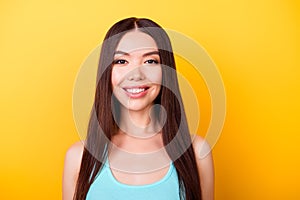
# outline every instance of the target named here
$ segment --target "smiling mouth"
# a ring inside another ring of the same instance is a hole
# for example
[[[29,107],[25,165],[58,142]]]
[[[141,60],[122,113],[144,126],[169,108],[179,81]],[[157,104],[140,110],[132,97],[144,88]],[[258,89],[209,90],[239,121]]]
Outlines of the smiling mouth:
[[[127,92],[133,94],[138,94],[143,92],[149,89],[149,87],[136,87],[132,88],[122,88]]]

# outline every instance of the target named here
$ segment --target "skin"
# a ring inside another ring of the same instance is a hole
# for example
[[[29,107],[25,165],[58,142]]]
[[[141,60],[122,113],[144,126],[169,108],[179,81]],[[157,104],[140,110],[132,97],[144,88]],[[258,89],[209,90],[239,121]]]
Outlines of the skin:
[[[157,132],[157,122],[151,119],[151,108],[155,99],[159,93],[161,86],[162,76],[162,72],[160,64],[160,59],[157,46],[154,40],[147,34],[137,31],[133,31],[124,35],[116,49],[116,52],[114,58],[114,64],[112,72],[112,80],[113,92],[114,94],[121,104],[121,118],[122,120],[119,125],[121,130],[132,136],[143,137],[150,137]],[[138,88],[147,86],[146,94],[143,97],[135,98],[136,95],[126,92],[125,88]]]
[[[121,104],[121,121],[119,125],[120,129],[118,133],[112,138],[112,142],[117,148],[117,150],[112,150],[109,154],[109,160],[112,172],[114,176],[119,182],[130,185],[139,185],[150,184],[158,181],[163,178],[169,169],[169,164],[158,169],[146,173],[136,173],[120,170],[113,159],[122,157],[120,149],[132,153],[144,153],[151,152],[163,148],[163,143],[160,130],[160,124],[154,118],[151,109],[154,100],[157,96],[161,87],[162,74],[159,55],[155,53],[158,50],[155,41],[147,34],[137,31],[133,31],[124,35],[116,49],[115,60],[112,73],[112,85],[114,94]],[[214,200],[214,178],[213,161],[210,147],[204,139],[199,136],[195,136],[193,140],[193,145],[195,152],[197,165],[201,179],[201,184],[202,196],[204,200]],[[63,200],[72,200],[80,166],[84,146],[81,142],[77,142],[70,147],[66,153],[63,177]],[[126,88],[135,88],[147,85],[147,91],[140,97],[136,97],[136,93],[132,94],[127,92]]]

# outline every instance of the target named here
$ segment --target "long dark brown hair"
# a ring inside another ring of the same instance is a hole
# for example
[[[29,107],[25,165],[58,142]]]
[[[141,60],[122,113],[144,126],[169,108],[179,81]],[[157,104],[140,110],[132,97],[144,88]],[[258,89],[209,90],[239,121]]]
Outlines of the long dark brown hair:
[[[174,57],[169,37],[165,31],[156,23],[149,19],[132,17],[119,21],[110,28],[105,37],[101,49],[97,75],[97,83],[93,107],[91,112],[85,144],[81,164],[73,200],[85,200],[90,187],[93,182],[102,169],[103,162],[108,156],[109,143],[113,135],[117,133],[118,129],[117,122],[119,116],[114,116],[118,109],[119,104],[112,92],[111,76],[114,52],[119,42],[123,35],[132,30],[137,29],[151,36],[155,41],[158,47],[161,64],[169,67],[175,70],[167,70],[162,67],[162,73],[163,77],[160,92],[154,103],[160,104],[165,109],[165,113],[167,117],[164,125],[162,128],[162,135],[163,141],[166,151],[171,159],[172,159],[178,175],[180,198],[188,200],[201,200],[200,180],[190,134],[179,90]],[[165,85],[167,85],[172,85],[172,90]],[[162,111],[161,114],[157,116],[162,119]]]

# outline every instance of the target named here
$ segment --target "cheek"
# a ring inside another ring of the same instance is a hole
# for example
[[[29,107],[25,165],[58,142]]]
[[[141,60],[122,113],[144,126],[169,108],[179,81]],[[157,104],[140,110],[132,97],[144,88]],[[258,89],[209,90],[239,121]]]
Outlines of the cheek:
[[[121,70],[114,68],[112,70],[111,80],[113,88],[114,87],[118,85],[123,78],[123,72],[122,74]]]
[[[148,70],[150,71],[146,72],[147,74],[147,78],[148,78],[150,82],[155,83],[161,85],[162,81],[162,71],[161,67],[157,67],[153,68]]]

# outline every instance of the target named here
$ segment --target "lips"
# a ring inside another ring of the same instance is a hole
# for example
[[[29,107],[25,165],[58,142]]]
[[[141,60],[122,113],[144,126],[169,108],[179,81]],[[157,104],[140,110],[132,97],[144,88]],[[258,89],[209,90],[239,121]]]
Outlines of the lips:
[[[136,86],[134,87],[127,87],[123,88],[126,92],[127,95],[132,98],[139,98],[144,96],[145,94],[146,96],[147,90],[150,88],[147,86]]]

